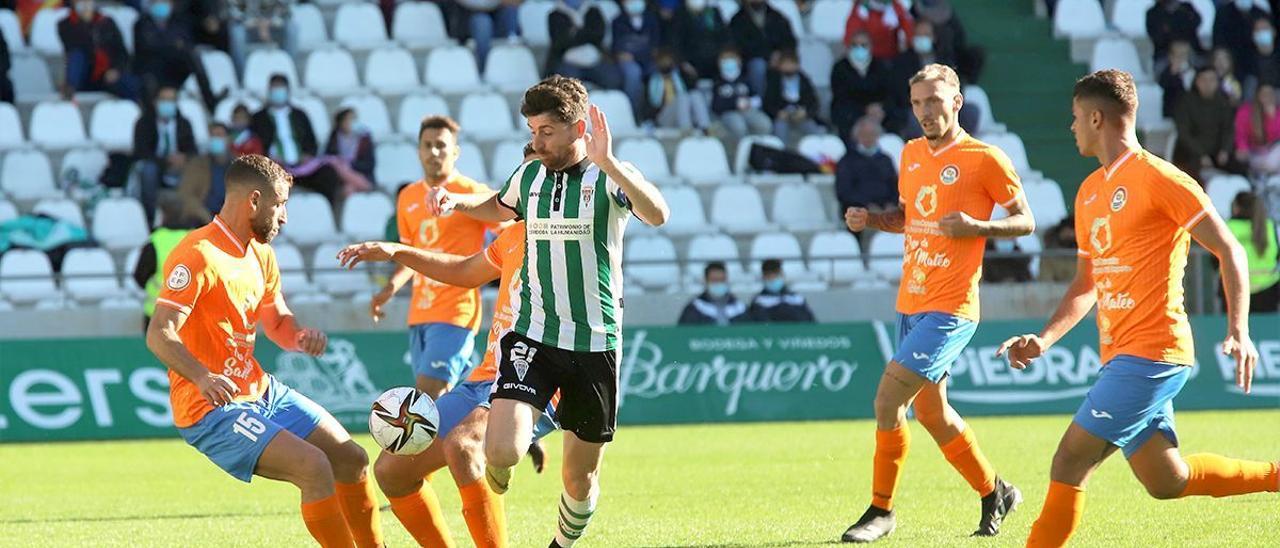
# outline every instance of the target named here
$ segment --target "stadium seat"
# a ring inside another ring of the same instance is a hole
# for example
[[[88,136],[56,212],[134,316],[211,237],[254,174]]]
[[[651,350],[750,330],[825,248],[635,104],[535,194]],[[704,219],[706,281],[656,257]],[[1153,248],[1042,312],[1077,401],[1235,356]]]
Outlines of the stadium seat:
[[[245,91],[241,91],[232,93],[220,101],[215,107],[213,115],[213,119],[224,124],[230,124],[233,110],[239,104],[244,104],[248,109],[251,115],[262,108],[262,102]]]
[[[870,256],[868,262],[870,271],[889,281],[898,281],[902,275],[903,262],[904,238],[902,234],[883,232],[877,232],[872,236],[868,252]]]
[[[726,24],[728,24],[739,9],[739,0],[716,0],[714,3],[719,9]],[[847,20],[848,14],[848,10],[841,16],[841,21]]]
[[[627,260],[626,277],[627,281],[634,281],[647,288],[672,290],[678,288],[680,281],[680,274],[675,247],[667,237],[657,235],[639,237],[629,240],[626,247],[626,256]]]
[[[434,2],[402,2],[397,5],[393,18],[392,33],[394,39],[408,47],[415,48],[438,47],[454,43],[448,36],[443,16],[440,9]]]
[[[108,198],[97,202],[92,217],[92,235],[99,244],[111,250],[121,250],[144,244],[150,236],[143,208],[138,201],[131,198]]]
[[[290,241],[298,245],[309,246],[325,242],[332,242],[340,239],[334,220],[332,206],[326,198],[318,194],[299,192],[293,194],[288,204],[288,222],[282,230],[282,235]]]
[[[806,184],[790,184],[779,187],[773,196],[771,210],[771,220],[788,231],[806,231],[827,229],[837,225],[831,218],[828,212],[832,200],[823,198],[815,186]]]
[[[777,137],[772,135],[748,135],[739,140],[735,153],[735,157],[733,167],[733,172],[739,175],[746,175],[750,170],[749,163],[751,146],[757,144],[774,148],[781,150],[786,148],[785,143]]]
[[[308,51],[320,48],[329,42],[324,17],[319,7],[314,4],[306,3],[297,3],[292,6],[291,15],[292,22],[296,29],[298,50]]]
[[[1151,83],[1137,84],[1138,109],[1137,114],[1137,125],[1138,129],[1145,132],[1150,131],[1168,130],[1173,129],[1173,122],[1164,116],[1162,109],[1163,103],[1163,91],[1158,84]]]
[[[1032,172],[1026,153],[1025,147],[1020,137],[1013,133],[991,133],[981,135],[979,139],[1002,150],[1010,160],[1017,173],[1025,177]]]
[[[428,55],[424,71],[426,84],[437,92],[448,94],[460,94],[477,92],[483,90],[485,86],[481,82],[474,55],[471,50],[461,46],[449,46],[432,49]]]
[[[368,93],[359,95],[346,97],[340,104],[340,108],[353,108],[362,124],[369,129],[371,135],[376,142],[393,135],[389,114],[385,103],[380,96]],[[317,134],[318,139],[327,139],[327,134]]]
[[[1061,188],[1056,182],[1049,180],[1043,181],[1030,181],[1024,182],[1024,191],[1038,227],[1044,229],[1054,226],[1067,216],[1068,212]]]
[[[989,97],[985,90],[979,86],[971,84],[965,86],[963,90],[964,101],[974,106],[979,112],[979,133],[998,133],[1004,131],[1004,126],[996,122]]]
[[[672,213],[667,223],[660,228],[664,233],[675,235],[690,235],[707,231],[707,224],[705,210],[698,192],[692,188],[685,186],[664,189],[664,196]]]
[[[1231,205],[1238,193],[1251,190],[1251,185],[1246,177],[1235,175],[1217,175],[1210,179],[1205,189],[1216,211],[1220,217],[1228,220],[1231,216]]]
[[[104,248],[76,248],[67,252],[63,259],[61,267],[62,287],[72,298],[81,301],[96,301],[121,294],[122,288],[116,274],[111,256]]]
[[[422,168],[417,155],[417,149],[413,144],[401,142],[385,142],[377,145],[375,149],[375,176],[378,186],[393,196],[401,184],[413,182],[423,177]]]
[[[1041,255],[1043,248],[1040,238],[1038,234],[1031,234],[1016,238],[1016,243],[1022,252],[1030,255],[1029,271],[1033,280],[1038,279],[1040,269]]]
[[[238,90],[241,86],[232,59],[226,52],[212,49],[204,49],[199,52],[201,62],[208,77],[210,88],[213,93],[218,94],[225,90]]]
[[[889,156],[892,160],[895,170],[899,169],[902,152],[906,144],[901,137],[896,134],[890,133],[886,133],[881,135],[877,143],[880,150]]]
[[[18,218],[19,214],[18,210],[15,204],[7,200],[0,198],[0,223],[2,223]]]
[[[473,142],[465,140],[459,143],[459,156],[455,166],[458,171],[478,182],[484,182],[488,180],[488,167],[482,149]],[[498,176],[505,177],[511,173],[509,171]],[[510,169],[514,170],[515,166]]]
[[[6,312],[13,311],[14,309],[13,305],[6,300],[0,298],[0,311]],[[0,296],[3,296],[2,292],[0,292]]]
[[[852,9],[852,0],[817,0],[813,5],[809,15],[809,27],[811,36],[832,43],[843,43],[847,20]]]
[[[187,97],[180,97],[177,106],[180,114],[190,123],[197,146],[200,150],[204,151],[208,140],[208,129],[209,121],[202,103],[194,99]]]
[[[281,287],[286,294],[291,297],[298,294],[309,293],[316,291],[316,287],[308,277],[305,263],[302,255],[298,248],[289,242],[273,242],[272,246],[281,275]]]
[[[99,148],[83,148],[70,150],[63,156],[61,166],[58,172],[57,181],[88,181],[96,184],[110,162],[106,151]]]
[[[69,9],[65,7],[39,9],[30,23],[28,39],[32,48],[44,56],[57,56],[63,54],[63,46],[57,30],[58,22],[69,15]]]
[[[368,270],[362,266],[358,266],[354,269],[350,270],[343,269],[336,259],[337,254],[344,246],[334,243],[325,243],[316,247],[312,255],[312,269],[314,282],[324,291],[332,294],[349,295],[370,290],[373,286],[368,274]]]
[[[837,162],[846,154],[846,146],[843,140],[835,135],[827,134],[811,134],[801,138],[797,145],[797,152],[815,162],[820,164],[828,161]]]
[[[831,47],[827,42],[813,39],[799,40],[798,53],[801,69],[810,79],[814,87],[821,89],[830,88],[832,68],[836,61],[832,52]],[[789,3],[794,10],[796,5],[793,1]]]
[[[408,51],[398,47],[388,47],[374,50],[369,56],[364,65],[364,82],[366,87],[383,94],[390,93],[405,93],[421,88],[417,69],[414,59]]]
[[[400,104],[397,120],[397,127],[399,133],[417,140],[420,124],[423,118],[428,115],[450,115],[450,109],[444,99],[436,95],[419,94],[405,96]]]
[[[540,80],[540,71],[536,60],[531,50],[521,45],[510,44],[493,47],[490,51],[484,68],[484,82],[501,92],[512,93],[522,92]]]
[[[743,184],[723,184],[716,188],[712,198],[711,211],[711,222],[731,234],[756,233],[771,230],[775,228],[767,220],[761,196],[755,187]]]
[[[258,97],[266,97],[270,76],[277,73],[284,74],[289,83],[292,90],[296,90],[301,86],[294,60],[288,53],[279,49],[259,49],[249,54],[245,63],[242,81],[243,87]]]
[[[25,143],[25,139],[18,111],[12,104],[6,103],[0,103],[0,149],[9,149],[19,147]]]
[[[132,54],[135,50],[133,30],[136,23],[139,18],[139,14],[137,10],[127,5],[107,5],[99,5],[98,10],[112,19],[120,32],[122,40],[128,52]]]
[[[700,234],[690,240],[686,256],[685,267],[686,283],[691,287],[701,287],[704,282],[704,268],[708,262],[721,261],[725,263],[730,283],[740,282],[748,278],[741,262],[737,245],[731,237],[721,234]]]
[[[324,147],[331,131],[332,119],[324,101],[318,97],[310,95],[296,94],[291,98],[292,105],[303,111],[306,115],[311,124],[319,146]]]
[[[353,240],[384,240],[387,220],[395,215],[395,208],[392,202],[385,194],[378,192],[361,192],[348,197],[343,207],[341,231]]]
[[[677,147],[674,163],[675,174],[695,185],[707,185],[726,184],[733,181],[734,177],[730,172],[726,153],[720,140],[710,137],[691,137],[683,138]]]
[[[1118,30],[1126,37],[1132,39],[1144,39],[1148,37],[1146,26],[1146,12],[1155,4],[1155,0],[1114,0],[1111,9],[1111,25]]]
[[[679,180],[671,173],[666,153],[662,145],[658,140],[651,138],[636,138],[623,141],[615,145],[616,156],[620,159],[631,163],[644,174],[646,179],[660,184],[671,184]]]
[[[88,141],[80,111],[75,104],[67,101],[54,101],[37,104],[32,112],[28,132],[29,140],[42,148],[51,149],[64,149],[84,145]]]
[[[496,190],[500,189],[507,179],[523,162],[523,149],[527,141],[523,140],[507,140],[499,143],[494,149],[490,162],[488,185]]]
[[[1133,42],[1127,39],[1117,38],[1107,38],[1096,41],[1090,61],[1091,72],[1106,69],[1118,69],[1130,72],[1136,82],[1147,82],[1151,80],[1150,74],[1143,65],[1141,58]]]
[[[104,310],[117,310],[122,311],[127,310],[139,313],[143,313],[143,304],[139,299],[125,295],[118,295],[105,298],[98,302],[98,308]]]
[[[860,246],[854,235],[842,230],[817,233],[811,240],[808,248],[809,270],[820,279],[833,283],[848,283],[860,278],[866,273],[861,258]]]
[[[630,100],[625,93],[615,90],[597,90],[591,92],[591,101],[597,105],[604,112],[611,134],[616,138],[623,138],[638,135],[639,129],[636,124],[634,112]]]
[[[519,26],[524,41],[533,47],[546,47],[550,45],[550,39],[548,25],[550,13],[555,10],[556,2],[546,1],[529,1],[520,2],[518,14]]]
[[[782,261],[784,275],[789,282],[808,281],[815,279],[805,264],[800,243],[793,234],[785,232],[771,232],[757,235],[752,241],[749,255],[751,265],[756,266],[768,259],[777,259]]]
[[[29,303],[43,299],[60,296],[54,280],[52,267],[49,258],[41,251],[26,249],[12,249],[0,256],[0,292],[10,301],[17,303]]]
[[[1057,3],[1053,19],[1053,27],[1055,36],[1060,38],[1083,39],[1090,39],[1100,37],[1106,30],[1106,24],[1104,15],[1101,5],[1095,0],[1061,0]]]
[[[73,200],[59,197],[42,199],[33,206],[31,212],[37,215],[42,215],[67,222],[82,228],[88,228],[79,204]]]
[[[365,50],[384,45],[388,42],[388,38],[384,19],[377,5],[373,3],[355,2],[347,2],[340,5],[334,19],[333,39],[347,48],[355,50]]]
[[[141,114],[139,107],[132,101],[117,99],[109,99],[97,103],[94,107],[91,115],[89,128],[91,139],[110,152],[132,152],[134,127]]]
[[[466,96],[461,103],[458,122],[466,131],[467,135],[478,140],[494,140],[512,137],[517,133],[512,121],[511,112],[505,98],[501,95],[496,93],[477,93]]]
[[[807,36],[808,32],[803,23],[803,18],[795,1],[787,0],[769,0],[769,6],[778,11],[787,18],[795,37],[800,38]],[[843,19],[847,19],[849,12],[845,12]],[[726,23],[730,20],[726,16]],[[830,64],[826,68],[830,71]]]
[[[20,149],[8,152],[4,157],[3,163],[0,167],[0,188],[10,197],[19,201],[27,201],[50,197],[60,197],[61,193],[56,186],[50,161],[43,151],[31,149]]]
[[[48,67],[40,55],[32,53],[14,53],[11,60],[10,76],[14,86],[16,99],[21,102],[34,102],[47,99],[53,99],[57,97]]]
[[[0,39],[5,40],[8,49],[10,53],[24,51],[27,47],[23,37],[23,33],[19,20],[14,11],[10,9],[0,9]]]
[[[354,60],[350,54],[344,49],[333,47],[316,50],[310,53],[307,59],[304,71],[304,80],[308,89],[312,92],[322,97],[337,97],[357,93],[360,87],[358,76]]]

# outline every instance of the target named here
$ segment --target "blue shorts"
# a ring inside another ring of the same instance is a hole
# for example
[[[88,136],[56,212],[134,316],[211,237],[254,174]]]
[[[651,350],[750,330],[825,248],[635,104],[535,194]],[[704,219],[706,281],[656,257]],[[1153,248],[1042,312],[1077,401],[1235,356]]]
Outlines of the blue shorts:
[[[476,408],[490,408],[489,396],[495,381],[467,381],[455,386],[439,398],[436,402],[440,417],[440,422],[437,437],[442,439]],[[540,439],[559,427],[554,419],[555,410],[553,404],[549,404],[534,428],[534,439]]]
[[[471,367],[475,334],[472,330],[446,323],[426,323],[409,326],[411,363],[414,374],[444,381],[449,384],[458,384]]]
[[[230,475],[245,482],[250,481],[259,459],[272,439],[283,430],[304,439],[312,433],[327,413],[323,408],[310,399],[272,377],[268,376],[268,386],[261,399],[251,402],[236,402],[213,409],[192,426],[179,429],[179,433],[187,443],[199,451]]]
[[[897,323],[898,349],[892,360],[909,369],[935,384],[942,381],[975,333],[978,323],[954,315],[936,312],[926,312],[910,315],[899,314]]]
[[[1157,432],[1163,433],[1175,447],[1177,443],[1172,402],[1190,377],[1191,367],[1155,361],[1122,354],[1110,360],[1102,369],[1096,382],[1087,394],[1073,420],[1088,432],[1121,448],[1125,457],[1129,458]]]

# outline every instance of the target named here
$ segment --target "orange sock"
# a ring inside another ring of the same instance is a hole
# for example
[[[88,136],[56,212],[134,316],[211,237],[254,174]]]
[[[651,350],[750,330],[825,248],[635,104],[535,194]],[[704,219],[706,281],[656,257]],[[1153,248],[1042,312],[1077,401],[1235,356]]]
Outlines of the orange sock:
[[[437,498],[430,484],[425,482],[418,492],[400,497],[389,498],[392,510],[404,527],[421,546],[433,547],[452,547],[452,540]]]
[[[892,510],[892,499],[901,475],[901,470],[908,452],[910,437],[908,426],[904,425],[894,430],[876,430],[876,447],[873,464],[873,482],[872,505],[887,510]]]
[[[462,513],[474,542],[478,548],[504,548],[507,544],[505,513],[502,497],[492,492],[485,481],[480,480],[459,487],[462,503]]]
[[[383,538],[379,516],[377,512],[373,488],[367,477],[356,483],[335,483],[336,493],[349,529],[358,548],[375,548],[381,546],[383,542]]]
[[[336,495],[332,495],[317,501],[301,503],[301,511],[304,523],[311,534],[323,548],[338,547],[348,548],[352,546],[352,538],[345,520],[343,519],[342,508]]]
[[[1065,546],[1068,540],[1079,526],[1083,513],[1085,498],[1085,491],[1079,487],[1055,481],[1051,481],[1044,505],[1039,516],[1033,525],[1026,546],[1028,547],[1045,548]]]
[[[1213,454],[1202,454],[1190,455],[1185,458],[1189,468],[1188,481],[1181,496],[1209,495],[1215,497],[1221,497],[1260,492],[1280,492],[1280,464],[1233,459]]]
[[[985,497],[995,490],[995,474],[993,469],[978,445],[974,434],[971,428],[966,427],[962,433],[943,445],[941,449],[945,457],[979,495]]]

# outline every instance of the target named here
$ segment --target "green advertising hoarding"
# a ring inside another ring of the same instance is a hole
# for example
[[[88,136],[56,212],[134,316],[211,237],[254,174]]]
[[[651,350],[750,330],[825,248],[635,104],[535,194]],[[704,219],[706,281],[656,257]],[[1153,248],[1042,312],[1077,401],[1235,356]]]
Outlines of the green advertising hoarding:
[[[891,323],[878,323],[626,329],[620,371],[620,421],[625,424],[648,424],[869,418],[880,372],[895,343]],[[176,436],[171,423],[166,370],[151,356],[140,339],[64,339],[37,341],[0,341],[0,442],[159,437]],[[1101,368],[1093,323],[1082,324],[1031,369],[1016,372],[991,354],[1004,337],[1040,329],[1040,322],[985,322],[952,370],[949,392],[954,407],[967,414],[1073,413]],[[364,431],[371,402],[384,388],[413,384],[407,363],[407,337],[402,333],[334,333],[325,354],[319,357],[283,352],[262,337],[255,354],[267,370],[327,408],[353,431]],[[1280,316],[1254,315],[1250,327],[1261,356],[1252,394],[1245,397],[1234,385],[1234,363],[1216,350],[1225,330],[1225,320],[1211,317],[1194,319],[1199,367],[1175,403],[1181,409],[1280,408]]]

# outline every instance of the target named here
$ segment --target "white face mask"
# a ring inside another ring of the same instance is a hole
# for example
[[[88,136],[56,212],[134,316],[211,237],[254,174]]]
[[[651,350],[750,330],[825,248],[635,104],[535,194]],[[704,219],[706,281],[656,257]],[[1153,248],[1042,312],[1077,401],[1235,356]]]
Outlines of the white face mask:
[[[1260,48],[1270,49],[1274,43],[1274,31],[1269,29],[1261,29],[1253,33],[1253,39],[1256,45]]]
[[[1241,11],[1249,11],[1253,6],[1253,0],[1235,0],[1235,4],[1237,8]]]
[[[707,0],[687,0],[686,5],[689,11],[694,12],[699,12],[703,10],[707,5]]]
[[[636,16],[643,14],[645,10],[645,0],[627,0],[624,5],[626,11],[629,15]]]
[[[912,40],[913,49],[920,54],[929,54],[933,52],[933,38],[929,36],[915,36]]]

